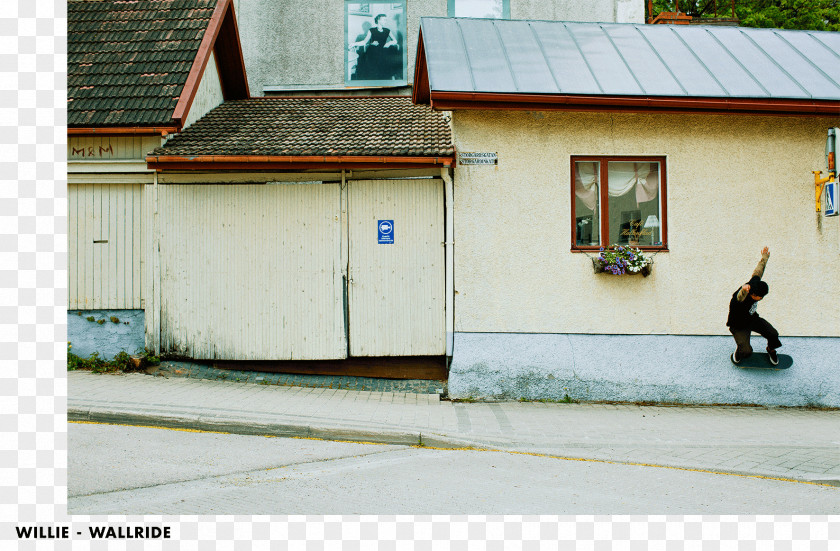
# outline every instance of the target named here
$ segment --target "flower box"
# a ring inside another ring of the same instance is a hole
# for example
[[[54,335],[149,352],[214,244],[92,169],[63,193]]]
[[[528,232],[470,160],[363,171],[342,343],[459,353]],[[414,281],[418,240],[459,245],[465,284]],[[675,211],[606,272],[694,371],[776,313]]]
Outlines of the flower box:
[[[593,266],[595,274],[602,273],[613,275],[641,275],[645,278],[651,274],[651,264],[647,265],[635,271],[631,270],[627,270],[623,273],[619,274],[615,274],[607,269],[606,264],[601,261],[597,258],[592,258]]]
[[[652,258],[646,255],[640,249],[626,246],[614,245],[608,249],[601,248],[599,256],[592,258],[594,273],[604,273],[614,275],[640,275],[647,277],[651,272],[651,267],[653,262]]]

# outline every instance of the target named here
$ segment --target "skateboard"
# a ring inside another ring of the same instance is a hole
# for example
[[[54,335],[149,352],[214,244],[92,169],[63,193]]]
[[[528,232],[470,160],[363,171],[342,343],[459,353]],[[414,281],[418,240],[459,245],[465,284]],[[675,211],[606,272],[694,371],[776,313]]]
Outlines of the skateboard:
[[[766,352],[753,352],[752,355],[747,358],[743,359],[737,364],[732,363],[739,368],[753,368],[779,370],[790,368],[793,364],[793,360],[791,356],[777,353],[777,355],[779,362],[777,366],[770,363],[768,355]],[[730,354],[730,361],[731,359],[731,352]]]

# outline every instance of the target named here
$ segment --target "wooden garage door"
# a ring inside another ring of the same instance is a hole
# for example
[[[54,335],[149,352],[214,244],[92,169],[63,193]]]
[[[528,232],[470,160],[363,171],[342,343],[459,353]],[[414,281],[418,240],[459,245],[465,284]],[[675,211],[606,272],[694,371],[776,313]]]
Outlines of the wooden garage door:
[[[441,180],[415,180],[387,180],[353,181],[348,184],[349,232],[349,319],[350,355],[357,356],[445,355],[445,281],[443,185]],[[388,237],[388,227],[380,236],[380,226],[383,222],[392,229],[392,243]]]
[[[279,185],[159,185],[161,319],[160,328],[162,350],[199,359],[262,360],[338,359],[346,357],[339,215],[340,188],[339,184],[287,184]]]
[[[143,186],[134,184],[70,184],[68,188],[68,309],[139,309],[142,305],[141,287],[142,215],[142,200]]]

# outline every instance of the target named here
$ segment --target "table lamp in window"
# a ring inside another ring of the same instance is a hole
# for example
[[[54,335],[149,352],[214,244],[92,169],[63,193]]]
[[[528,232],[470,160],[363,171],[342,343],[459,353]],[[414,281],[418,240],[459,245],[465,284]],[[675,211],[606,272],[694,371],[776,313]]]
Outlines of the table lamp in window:
[[[660,223],[656,215],[652,214],[647,217],[643,226],[645,228],[649,228],[651,229],[650,233],[651,237],[651,245],[654,245],[654,236],[655,228],[660,227]]]

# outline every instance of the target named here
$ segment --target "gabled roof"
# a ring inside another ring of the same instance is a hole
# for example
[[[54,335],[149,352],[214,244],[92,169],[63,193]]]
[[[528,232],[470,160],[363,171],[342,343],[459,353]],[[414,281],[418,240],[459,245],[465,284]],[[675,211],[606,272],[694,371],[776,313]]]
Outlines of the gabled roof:
[[[443,115],[424,105],[414,105],[409,97],[353,97],[274,98],[265,97],[225,102],[172,138],[163,146],[152,151],[146,159],[150,168],[177,169],[287,170],[313,168],[387,168],[450,165],[455,157],[450,127]]]
[[[840,33],[728,27],[495,20],[447,18],[422,18],[416,66],[414,100],[443,108],[531,105],[538,103],[559,108],[618,108],[652,110],[712,110],[793,113],[840,113]]]
[[[68,130],[139,129],[167,128],[171,131],[179,129],[186,117],[211,52],[216,56],[225,99],[249,97],[232,0],[68,0]]]

